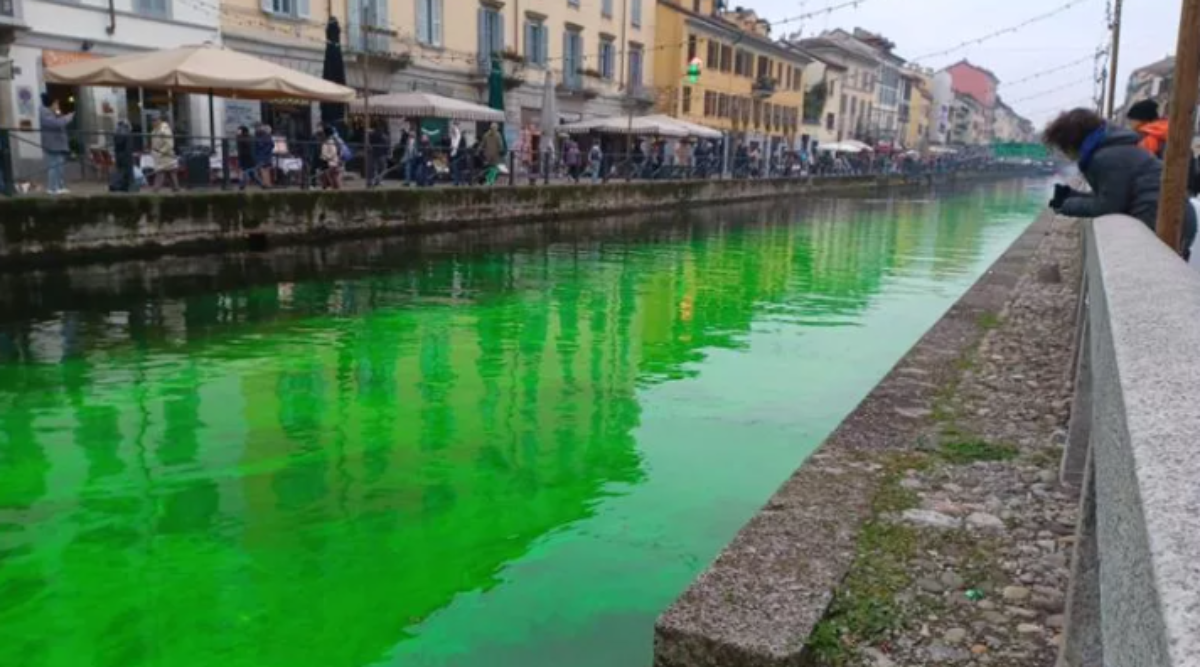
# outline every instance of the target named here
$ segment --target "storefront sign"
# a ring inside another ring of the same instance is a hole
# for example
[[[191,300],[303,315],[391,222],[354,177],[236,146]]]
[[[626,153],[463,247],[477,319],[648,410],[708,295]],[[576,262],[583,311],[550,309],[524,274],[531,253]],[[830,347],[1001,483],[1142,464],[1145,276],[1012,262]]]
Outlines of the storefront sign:
[[[51,50],[45,49],[42,57],[44,66],[47,68],[78,62],[99,59],[101,56],[88,52],[75,52]]]

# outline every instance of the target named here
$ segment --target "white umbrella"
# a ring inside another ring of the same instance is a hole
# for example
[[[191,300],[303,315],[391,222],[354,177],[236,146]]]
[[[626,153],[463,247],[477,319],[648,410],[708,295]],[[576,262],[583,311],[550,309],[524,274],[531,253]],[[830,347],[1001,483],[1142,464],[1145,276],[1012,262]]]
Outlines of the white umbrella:
[[[623,118],[619,117],[610,117],[587,120],[560,126],[558,130],[571,134],[585,134],[591,132],[637,136],[655,136],[681,138],[688,136],[688,131],[673,123],[655,122],[644,117]]]
[[[540,146],[543,157],[542,163],[544,173],[550,162],[546,158],[551,155],[554,147],[555,135],[558,128],[558,117],[553,72],[548,69],[545,74],[541,118],[541,141]]]
[[[471,122],[503,122],[505,118],[504,112],[479,104],[426,92],[410,91],[369,97],[369,105],[362,99],[357,99],[350,104],[351,113],[363,114],[368,108],[372,115],[399,117],[417,117],[440,118]]]
[[[648,121],[656,123],[663,123],[678,126],[687,132],[689,136],[705,139],[720,139],[724,135],[718,130],[685,120],[658,114],[641,117]]]

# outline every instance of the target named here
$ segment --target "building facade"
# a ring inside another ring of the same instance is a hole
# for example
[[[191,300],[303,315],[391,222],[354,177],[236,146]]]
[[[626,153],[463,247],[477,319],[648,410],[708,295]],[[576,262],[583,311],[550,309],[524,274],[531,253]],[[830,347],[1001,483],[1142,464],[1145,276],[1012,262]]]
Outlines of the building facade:
[[[136,127],[144,127],[146,115],[159,112],[171,118],[176,128],[201,137],[210,134],[207,97],[196,95],[171,95],[164,91],[117,88],[89,88],[48,84],[44,76],[45,68],[76,61],[207,42],[220,43],[220,36],[217,4],[193,0],[81,0],[66,2],[47,0],[0,0],[0,42],[7,40],[7,58],[0,73],[0,117],[4,126],[18,128],[12,149],[19,173],[40,173],[36,165],[44,159],[38,134],[42,92],[58,100],[63,112],[76,114],[71,127],[75,152],[85,156],[89,149],[109,148],[117,120],[128,119]]]
[[[921,150],[927,147],[931,141],[934,112],[933,80],[930,73],[917,68],[909,67],[902,72],[902,85],[901,104],[899,118],[903,131],[902,143],[907,149]]]
[[[998,100],[995,108],[993,129],[994,133],[993,140],[997,142],[1010,143],[1031,143],[1035,141],[1034,131],[1032,122],[1020,115],[1001,100]]]
[[[837,124],[836,141],[849,139],[864,140],[872,138],[870,134],[880,76],[880,65],[873,51],[868,47],[852,39],[847,39],[843,30],[841,36],[831,33],[794,42],[796,46],[822,60],[835,64],[843,71],[842,83],[836,97],[837,105],[836,120]]]
[[[848,37],[872,50],[879,64],[879,80],[870,120],[869,134],[875,141],[892,144],[902,141],[906,132],[907,117],[901,118],[901,109],[904,99],[904,82],[902,74],[905,61],[894,53],[895,44],[882,35],[864,30],[856,27]],[[842,30],[834,33],[845,35]]]
[[[1132,104],[1142,100],[1150,99],[1159,103],[1160,109],[1163,114],[1167,114],[1167,105],[1171,91],[1175,64],[1174,57],[1169,56],[1161,60],[1133,71],[1130,75],[1127,83],[1125,100],[1116,113],[1117,118],[1124,118]]]
[[[813,60],[801,52],[771,38],[768,24],[749,10],[719,12],[713,0],[689,0],[685,6],[676,0],[658,0],[656,80],[659,86],[658,109],[673,116],[731,133],[739,140],[773,148],[781,144],[798,146],[804,103],[804,70]],[[699,57],[703,72],[698,81],[689,81],[686,75],[688,63]]]
[[[505,75],[507,130],[512,136],[523,126],[539,134],[547,72],[552,76],[560,121],[622,114],[631,103],[652,104],[655,15],[652,0],[525,0],[505,3],[486,0],[343,0],[310,6],[311,0],[223,0],[222,23],[228,45],[320,77],[329,18],[338,19],[350,87],[375,94],[398,91],[419,90],[482,103],[486,100],[486,85],[493,58],[499,59]],[[225,122],[229,128],[269,115],[277,123],[292,115],[281,105],[243,104]],[[297,122],[312,113],[310,104],[298,110]]]
[[[959,147],[979,146],[990,142],[990,133],[988,129],[990,122],[986,107],[972,95],[965,93],[955,93],[950,116],[950,125],[947,143]]]
[[[998,99],[997,94],[999,80],[991,71],[973,64],[966,60],[962,60],[944,69],[951,77],[953,92],[957,95],[968,95],[981,106],[984,119],[983,134],[977,138],[984,143],[991,142],[991,130],[994,119],[994,109]]]
[[[846,68],[833,62],[823,60],[813,56],[813,61],[804,69],[805,95],[801,130],[803,147],[805,137],[812,143],[824,144],[838,142],[839,101],[846,73]]]

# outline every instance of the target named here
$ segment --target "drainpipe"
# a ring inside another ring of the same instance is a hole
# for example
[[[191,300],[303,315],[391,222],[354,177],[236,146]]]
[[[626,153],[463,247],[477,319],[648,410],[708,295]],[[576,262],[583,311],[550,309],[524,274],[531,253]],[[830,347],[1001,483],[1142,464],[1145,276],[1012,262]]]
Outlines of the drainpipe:
[[[116,25],[115,0],[108,0],[109,25],[106,28],[106,32],[110,37],[115,33]]]

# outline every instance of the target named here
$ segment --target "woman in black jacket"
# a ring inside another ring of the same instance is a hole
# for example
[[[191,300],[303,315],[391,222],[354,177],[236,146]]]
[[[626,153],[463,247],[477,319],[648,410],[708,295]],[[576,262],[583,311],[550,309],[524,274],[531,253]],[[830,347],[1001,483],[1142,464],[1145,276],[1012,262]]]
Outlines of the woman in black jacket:
[[[1157,220],[1162,164],[1156,157],[1139,147],[1140,137],[1132,131],[1108,126],[1102,117],[1088,109],[1079,108],[1062,114],[1048,126],[1044,133],[1044,142],[1078,162],[1079,168],[1091,189],[1091,193],[1084,193],[1062,185],[1057,186],[1051,207],[1061,215],[1082,218],[1093,218],[1111,214],[1124,214],[1138,219],[1153,231]],[[1197,215],[1190,202],[1186,200],[1181,255],[1187,260],[1197,232]]]

